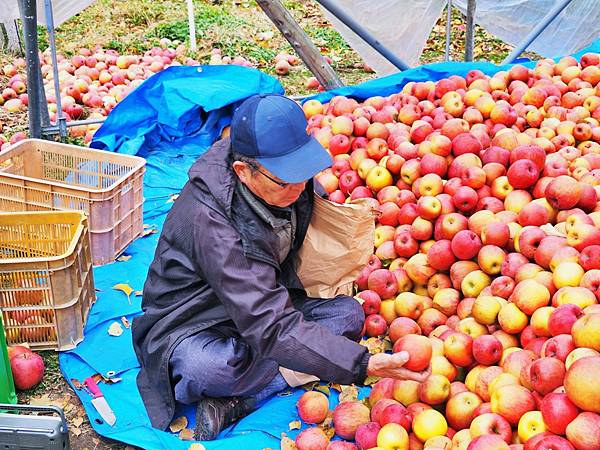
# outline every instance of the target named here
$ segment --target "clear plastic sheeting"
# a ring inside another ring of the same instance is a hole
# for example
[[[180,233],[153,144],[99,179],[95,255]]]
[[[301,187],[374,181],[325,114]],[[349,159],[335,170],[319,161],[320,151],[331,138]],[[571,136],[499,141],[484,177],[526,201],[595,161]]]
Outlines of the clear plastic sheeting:
[[[52,0],[54,25],[58,26],[87,7],[97,0]],[[20,18],[19,8],[17,0],[0,0],[0,23],[7,23]],[[37,18],[40,25],[46,26],[45,11],[45,0],[37,0]]]
[[[447,0],[377,0],[337,0],[338,5],[342,8],[387,48],[411,66],[418,65],[418,61],[431,30],[447,4]],[[600,37],[600,0],[573,0],[526,49],[547,57],[556,57],[575,52],[588,45]],[[475,22],[502,40],[513,45],[518,45],[551,9],[558,4],[558,0],[477,0]],[[380,76],[398,72],[398,69],[367,44],[357,35],[322,7],[327,18],[344,38]],[[452,5],[466,15],[467,0],[453,0]]]
[[[366,30],[392,52],[410,66],[418,65],[420,55],[431,31],[446,4],[446,0],[406,0],[402,1],[394,0],[336,0],[337,4]],[[388,61],[339,20],[323,7],[320,7],[326,17],[347,42],[379,76],[386,75],[400,71]]]
[[[600,37],[600,0],[573,0],[526,49],[533,51],[545,57],[556,57],[568,54],[574,53],[587,46]],[[558,4],[559,0],[477,0],[475,19],[478,24],[504,41],[515,46],[521,43],[535,25],[548,14],[551,9]],[[467,0],[453,0],[453,4],[466,14]]]

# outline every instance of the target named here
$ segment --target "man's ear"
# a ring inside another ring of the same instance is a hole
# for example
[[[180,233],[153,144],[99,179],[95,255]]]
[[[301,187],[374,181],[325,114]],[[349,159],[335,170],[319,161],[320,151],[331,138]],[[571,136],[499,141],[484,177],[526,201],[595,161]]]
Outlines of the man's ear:
[[[249,181],[249,168],[247,164],[241,161],[234,161],[232,165],[232,167],[234,171],[242,183],[247,184]]]

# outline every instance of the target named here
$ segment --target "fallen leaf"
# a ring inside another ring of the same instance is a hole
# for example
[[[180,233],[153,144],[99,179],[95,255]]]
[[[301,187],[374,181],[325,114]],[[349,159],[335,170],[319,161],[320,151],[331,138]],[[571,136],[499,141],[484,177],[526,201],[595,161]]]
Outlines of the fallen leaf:
[[[112,336],[118,337],[118,336],[122,335],[123,331],[123,329],[121,325],[117,322],[113,322],[109,327],[108,330],[108,334]]]
[[[177,433],[186,428],[188,424],[188,421],[186,416],[180,416],[172,421],[169,426],[170,431],[174,433]]]
[[[301,421],[297,420],[289,423],[289,430],[293,430],[300,429],[301,427]]]
[[[280,449],[283,450],[297,450],[296,446],[295,441],[287,437],[285,433],[281,433],[281,445]]]
[[[75,435],[75,436],[79,436],[81,434],[81,430],[77,427],[70,427],[69,431]]]
[[[116,261],[123,262],[130,260],[133,257],[130,255],[120,255],[116,260]]]
[[[144,237],[149,235],[152,234],[156,233],[159,230],[153,229],[144,229],[141,236]]]
[[[135,296],[141,296],[143,295],[143,291],[139,290],[134,292]]]
[[[134,291],[132,287],[125,283],[121,283],[113,286],[113,289],[122,291],[123,292],[127,295],[127,298],[130,305],[131,303],[130,295]]]
[[[46,394],[43,395],[39,397],[30,397],[29,400],[29,404],[35,406],[47,406],[50,401],[50,397]]]
[[[302,388],[308,391],[312,391],[319,383],[318,381],[313,381],[302,385]]]
[[[339,395],[339,403],[340,403],[348,401],[353,401],[357,400],[359,391],[357,387],[353,385],[349,385],[351,386],[345,386],[342,390]]]
[[[82,385],[80,381],[72,377],[71,382],[76,389],[79,390],[82,388]]]
[[[330,390],[329,386],[325,385],[319,385],[314,388],[314,390],[319,391],[323,393],[328,396],[330,395]]]
[[[328,428],[323,428],[323,431],[330,441],[332,439],[335,434],[335,428],[331,427],[326,427]]]
[[[372,376],[368,376],[365,380],[363,384],[366,386],[369,386],[375,383],[380,380],[380,377]]]
[[[83,417],[77,417],[72,421],[72,425],[76,427],[78,427],[82,425],[83,421]]]
[[[337,391],[337,392],[341,392],[343,387],[342,385],[335,383],[331,383],[331,388]]]
[[[366,346],[370,354],[384,353],[385,349],[385,344],[382,339],[376,338],[377,337],[372,337],[362,341],[361,340],[360,344]]]
[[[189,441],[194,439],[194,432],[193,430],[188,428],[184,428],[179,434],[179,438],[182,440]]]
[[[121,321],[124,327],[126,328],[130,328],[130,323],[127,318],[123,316],[122,318],[121,316]]]
[[[198,443],[193,443],[195,444],[191,444],[188,448],[188,450],[205,450],[205,448],[202,444]]]
[[[333,411],[329,410],[326,417],[320,426],[324,429],[329,428],[334,428],[333,419]]]
[[[169,199],[165,202],[168,203],[172,203],[176,201],[178,199],[179,195],[180,194],[169,194]]]

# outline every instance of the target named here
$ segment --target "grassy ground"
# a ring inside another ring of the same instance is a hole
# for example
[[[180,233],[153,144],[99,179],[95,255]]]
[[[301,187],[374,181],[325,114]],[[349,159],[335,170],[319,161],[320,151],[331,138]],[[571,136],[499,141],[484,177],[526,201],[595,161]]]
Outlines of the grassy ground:
[[[92,48],[97,45],[114,49],[122,53],[142,53],[164,38],[187,43],[187,13],[182,0],[98,0],[95,4],[57,28],[57,43],[59,52],[69,56],[82,47]],[[294,53],[290,46],[253,0],[195,0],[198,51],[187,55],[208,64],[212,48],[220,48],[223,55],[244,56],[265,72],[274,74],[274,56],[281,51]],[[92,429],[77,397],[63,379],[58,366],[57,354],[53,352],[41,352],[48,368],[43,382],[33,391],[20,393],[19,399],[21,403],[55,404],[65,409],[70,429],[71,445],[74,450],[92,449],[125,449],[129,447],[99,437]],[[333,66],[344,83],[353,84],[373,78],[374,74],[364,70],[361,59],[324,18],[314,0],[283,0],[285,5],[323,54],[331,58]],[[474,54],[475,60],[501,61],[512,48],[477,27]],[[433,29],[421,58],[422,64],[443,60],[445,45],[445,13]],[[289,95],[310,94],[304,85],[306,78],[312,75],[304,64],[292,68],[291,74],[279,78]],[[464,52],[464,18],[456,11],[452,20],[453,37],[451,56],[453,60],[462,60]],[[0,107],[0,131],[9,136],[18,131],[27,131],[27,113],[9,116]],[[47,38],[43,29],[39,32],[41,49],[47,48]],[[0,65],[10,61],[14,56],[0,53]],[[0,76],[0,87],[4,86],[8,78]]]

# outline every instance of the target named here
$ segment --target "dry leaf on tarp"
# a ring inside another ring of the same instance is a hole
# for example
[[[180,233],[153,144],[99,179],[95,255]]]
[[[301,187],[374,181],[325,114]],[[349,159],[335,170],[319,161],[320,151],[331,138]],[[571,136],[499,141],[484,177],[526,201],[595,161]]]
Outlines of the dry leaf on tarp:
[[[134,293],[134,289],[126,283],[120,283],[113,286],[113,289],[122,291],[126,294],[129,304],[131,304],[131,301],[130,296],[133,291]]]
[[[297,450],[296,446],[295,441],[287,437],[285,433],[281,433],[281,445],[280,449],[283,450]]]
[[[130,326],[131,326],[129,321],[124,315],[122,318],[121,316],[121,321],[124,327],[126,328],[130,328]]]
[[[319,385],[314,388],[314,390],[321,392],[328,396],[330,395],[330,390],[329,386],[325,385]]]
[[[198,443],[193,443],[195,444],[191,444],[188,448],[188,450],[206,450],[204,446],[202,444]]]
[[[357,387],[353,385],[349,385],[351,386],[347,386],[343,387],[341,392],[339,395],[339,403],[350,401],[354,401],[357,400],[359,391]]]
[[[187,441],[193,440],[194,438],[194,432],[193,430],[188,428],[184,428],[179,434],[179,438],[182,440]]]
[[[289,430],[293,430],[300,429],[301,427],[301,421],[297,420],[293,421],[292,420],[289,424]]]
[[[113,322],[109,327],[108,329],[108,333],[109,335],[117,337],[122,335],[123,333],[123,329],[121,325],[117,322]]]
[[[121,255],[115,260],[119,262],[124,262],[129,260],[133,257],[130,255]]]
[[[366,346],[370,354],[374,354],[381,353],[385,352],[386,347],[385,340],[374,337],[369,338],[361,341],[360,344]]]
[[[332,439],[335,433],[335,428],[333,422],[333,411],[330,410],[324,420],[319,426],[323,431],[328,438],[328,439]]]
[[[187,417],[183,416],[180,416],[172,421],[169,426],[170,431],[174,433],[178,433],[179,432],[187,427],[188,423]]]
[[[381,377],[373,376],[368,376],[363,383],[365,386],[369,386],[374,384],[381,379],[379,378]]]

